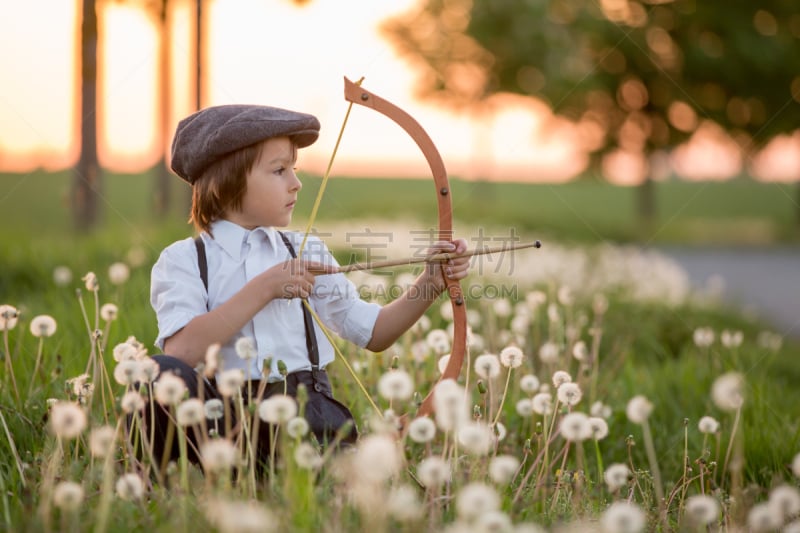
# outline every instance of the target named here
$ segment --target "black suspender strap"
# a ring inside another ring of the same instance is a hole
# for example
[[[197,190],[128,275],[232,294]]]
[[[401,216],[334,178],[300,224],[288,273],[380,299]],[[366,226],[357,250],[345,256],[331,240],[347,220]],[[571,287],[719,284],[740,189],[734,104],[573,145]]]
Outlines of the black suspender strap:
[[[314,327],[313,318],[309,311],[303,303],[302,308],[304,316],[304,322],[307,348],[309,357],[312,367],[312,373],[319,371],[319,352]],[[198,263],[201,278],[206,289],[208,292],[208,267],[205,247],[202,238],[199,236],[195,238],[195,244],[197,249]],[[283,232],[278,232],[292,257],[296,259],[296,254],[294,248],[291,243]],[[314,375],[315,381],[317,376]]]

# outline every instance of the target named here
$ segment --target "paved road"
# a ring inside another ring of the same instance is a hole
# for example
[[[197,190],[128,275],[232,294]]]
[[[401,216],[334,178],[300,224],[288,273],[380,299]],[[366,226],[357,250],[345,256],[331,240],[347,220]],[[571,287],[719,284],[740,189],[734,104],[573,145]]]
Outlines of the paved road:
[[[699,288],[707,287],[714,278],[721,279],[724,284],[723,297],[733,304],[739,306],[774,325],[776,332],[788,337],[800,338],[800,247],[742,248],[707,248],[665,247],[660,250],[681,264],[687,271],[692,284]]]

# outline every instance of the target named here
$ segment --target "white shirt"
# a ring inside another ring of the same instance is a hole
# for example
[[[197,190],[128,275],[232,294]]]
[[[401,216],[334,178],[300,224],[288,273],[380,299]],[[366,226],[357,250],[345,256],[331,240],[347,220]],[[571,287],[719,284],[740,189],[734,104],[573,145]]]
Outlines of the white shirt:
[[[156,313],[159,331],[155,344],[163,350],[165,340],[180,330],[194,318],[216,308],[234,295],[252,278],[274,265],[291,259],[291,255],[275,228],[260,227],[250,231],[229,221],[221,220],[211,224],[212,237],[204,231],[201,235],[205,245],[208,268],[208,292],[204,286],[200,274],[195,243],[191,237],[177,242],[164,249],[151,272],[151,303]],[[221,347],[220,356],[224,369],[243,368],[247,379],[261,379],[264,360],[272,357],[269,381],[277,381],[282,379],[277,369],[278,359],[285,363],[289,372],[310,369],[301,299],[276,299],[267,304],[238,332]],[[311,307],[330,331],[362,347],[368,345],[381,306],[361,300],[354,284],[342,274],[316,276],[313,295],[308,299]],[[310,235],[302,256],[305,260],[328,264],[337,264],[324,243]],[[235,342],[242,337],[254,338],[258,355],[249,365],[235,353]],[[333,347],[315,321],[315,332],[319,350],[320,366],[324,367],[334,359]],[[302,241],[302,234],[284,232],[297,251]]]

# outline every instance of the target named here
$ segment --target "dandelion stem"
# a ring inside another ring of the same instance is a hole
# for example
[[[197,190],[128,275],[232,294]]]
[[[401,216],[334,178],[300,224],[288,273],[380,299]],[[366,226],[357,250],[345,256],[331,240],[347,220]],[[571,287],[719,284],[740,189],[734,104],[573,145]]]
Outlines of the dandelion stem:
[[[736,411],[729,441],[723,465],[722,476],[724,476],[728,469],[730,459],[733,448],[735,436],[736,436],[741,415],[741,406]],[[722,484],[720,485],[724,485],[724,478]]]
[[[495,417],[492,423],[492,427],[496,425],[501,415],[503,406],[508,392],[510,381],[511,374],[513,369],[510,366],[508,369],[507,377],[504,389],[498,409]]]
[[[14,373],[13,366],[11,360],[11,353],[9,348],[8,333],[8,329],[4,329],[4,334],[5,360],[5,364],[8,376],[10,377],[13,388],[15,394],[17,405],[21,404],[20,403],[20,398]]]
[[[13,437],[10,432],[8,427],[4,416],[0,408],[0,422],[2,422],[3,428],[5,433],[8,440],[9,446],[13,455],[15,460],[15,464],[19,472],[22,486],[26,488],[26,484],[22,466],[22,462],[17,450]]]
[[[40,367],[43,348],[44,337],[43,336],[39,338],[37,353],[37,356],[35,362],[34,368],[31,376],[31,380],[29,385],[28,396],[29,398],[32,394],[33,388]]]
[[[664,497],[660,471],[658,464],[654,445],[648,421],[646,419],[642,422],[643,434],[645,443],[645,447],[653,477],[654,483],[654,488],[658,506],[661,510],[663,506]]]

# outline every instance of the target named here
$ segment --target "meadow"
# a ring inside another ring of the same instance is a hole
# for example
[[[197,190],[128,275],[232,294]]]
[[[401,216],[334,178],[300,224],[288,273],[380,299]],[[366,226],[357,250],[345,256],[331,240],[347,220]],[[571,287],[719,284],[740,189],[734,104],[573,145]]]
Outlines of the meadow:
[[[170,405],[181,428],[204,423],[183,398],[162,396],[149,384],[134,390],[131,376],[144,377],[156,330],[149,299],[149,267],[166,244],[192,234],[185,220],[187,193],[175,179],[173,210],[162,218],[151,213],[151,176],[109,176],[104,191],[101,229],[81,236],[71,230],[67,206],[68,174],[1,175],[0,294],[3,361],[0,365],[0,523],[8,531],[289,531],[637,531],[799,531],[800,423],[800,345],[770,327],[694,292],[669,261],[632,243],[763,244],[797,242],[791,187],[740,180],[724,183],[658,183],[659,216],[646,227],[636,221],[633,189],[619,189],[588,179],[563,186],[453,182],[454,208],[461,236],[500,238],[542,239],[543,249],[514,255],[515,262],[478,263],[468,281],[469,355],[458,381],[441,384],[437,397],[449,398],[429,420],[413,417],[419,402],[434,386],[451,345],[449,304],[443,299],[390,350],[376,355],[337,341],[342,357],[329,368],[337,397],[353,409],[362,436],[357,447],[346,452],[319,451],[292,411],[252,417],[275,422],[276,454],[265,479],[256,478],[246,438],[209,438],[202,448],[205,471],[182,460],[160,472],[160,463],[147,454],[139,404],[157,401]],[[341,262],[365,258],[364,238],[381,239],[386,256],[408,255],[414,231],[423,231],[436,221],[432,185],[424,180],[331,179],[316,226],[329,237]],[[383,301],[388,288],[405,286],[413,269],[350,275],[364,297]],[[294,226],[301,230],[320,180],[308,176]],[[407,413],[409,432],[397,431],[396,417]]]

